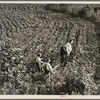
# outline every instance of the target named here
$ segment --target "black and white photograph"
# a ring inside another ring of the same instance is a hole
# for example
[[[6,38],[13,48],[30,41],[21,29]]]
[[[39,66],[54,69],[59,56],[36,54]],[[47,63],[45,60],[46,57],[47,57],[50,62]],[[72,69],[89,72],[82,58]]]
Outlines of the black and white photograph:
[[[17,3],[0,3],[0,95],[61,95],[63,98],[63,95],[100,95],[100,4],[91,4],[87,3],[83,4],[51,3],[52,4],[46,3]]]

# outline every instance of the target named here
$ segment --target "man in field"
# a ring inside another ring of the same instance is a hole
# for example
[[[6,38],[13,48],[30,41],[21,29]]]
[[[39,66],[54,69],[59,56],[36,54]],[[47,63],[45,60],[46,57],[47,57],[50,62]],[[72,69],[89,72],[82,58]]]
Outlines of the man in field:
[[[42,57],[41,53],[38,53],[37,56],[36,61],[36,65],[38,69],[39,72],[43,71],[43,67],[44,63],[42,60],[41,55]]]
[[[69,42],[61,47],[60,51],[61,59],[61,63],[62,63],[66,60],[66,56],[68,60],[70,56],[71,51],[72,53],[72,48],[73,40],[70,42]]]

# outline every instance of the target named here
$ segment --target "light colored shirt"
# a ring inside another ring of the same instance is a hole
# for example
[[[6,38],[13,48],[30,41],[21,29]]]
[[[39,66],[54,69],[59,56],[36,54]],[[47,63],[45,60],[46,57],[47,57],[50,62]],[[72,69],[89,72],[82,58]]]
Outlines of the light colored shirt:
[[[64,51],[68,53],[69,54],[70,54],[72,50],[72,46],[69,42],[63,46]]]
[[[43,63],[43,62],[41,58],[39,57],[36,58],[36,63],[40,64],[39,65],[40,67]]]
[[[50,63],[46,63],[46,67],[48,71],[52,72],[53,69]]]

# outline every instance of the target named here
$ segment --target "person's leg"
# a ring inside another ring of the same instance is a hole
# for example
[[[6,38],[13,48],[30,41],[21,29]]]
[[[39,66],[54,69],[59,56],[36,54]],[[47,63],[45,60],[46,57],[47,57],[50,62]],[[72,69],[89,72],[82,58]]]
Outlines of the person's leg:
[[[64,54],[63,47],[61,47],[60,52],[61,59],[61,63],[63,63],[64,58]]]
[[[43,62],[41,65],[41,71],[44,72],[44,68],[45,64]]]
[[[64,67],[66,65],[68,61],[68,57],[66,52],[65,51],[64,60]]]
[[[40,73],[40,67],[39,63],[36,63],[37,68]]]

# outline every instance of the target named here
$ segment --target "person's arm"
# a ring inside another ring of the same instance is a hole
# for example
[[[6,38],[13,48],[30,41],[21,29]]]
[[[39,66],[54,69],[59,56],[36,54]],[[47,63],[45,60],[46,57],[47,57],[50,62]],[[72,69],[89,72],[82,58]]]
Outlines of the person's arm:
[[[41,63],[43,64],[43,61],[41,59],[40,62]]]
[[[53,70],[52,66],[49,64],[50,71],[52,72]]]

